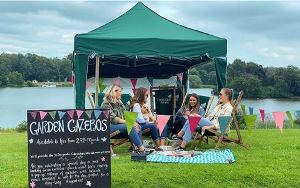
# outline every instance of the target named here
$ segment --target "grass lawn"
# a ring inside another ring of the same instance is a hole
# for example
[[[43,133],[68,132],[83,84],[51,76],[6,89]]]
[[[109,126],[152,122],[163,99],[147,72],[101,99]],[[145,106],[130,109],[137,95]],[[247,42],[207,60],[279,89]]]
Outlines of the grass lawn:
[[[131,162],[128,150],[128,145],[124,145],[114,150],[120,157],[112,159],[112,187],[221,187],[300,187],[300,129],[285,129],[282,135],[278,130],[272,129],[253,130],[251,136],[247,131],[242,131],[243,141],[251,146],[249,150],[236,145],[230,146],[237,161],[233,164],[169,164],[159,163]],[[0,188],[10,188],[27,187],[27,149],[26,134],[13,132],[0,132]],[[202,144],[201,149],[213,148],[215,142],[211,141],[208,145]]]

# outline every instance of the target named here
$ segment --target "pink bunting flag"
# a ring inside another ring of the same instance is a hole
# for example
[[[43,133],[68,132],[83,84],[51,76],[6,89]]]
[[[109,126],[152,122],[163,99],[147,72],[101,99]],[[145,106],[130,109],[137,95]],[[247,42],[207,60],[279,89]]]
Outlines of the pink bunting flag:
[[[273,117],[276,124],[276,127],[280,129],[281,133],[282,132],[284,119],[285,117],[285,112],[272,112]]]
[[[136,77],[135,79],[130,79],[132,84],[133,88],[136,88],[137,81]]]
[[[265,121],[265,113],[264,109],[259,109],[261,117],[262,122],[264,125]]]
[[[74,110],[71,110],[67,111],[67,112],[71,119],[72,117],[73,119],[74,114]]]
[[[87,89],[91,86],[91,82],[87,81],[86,84],[86,89]]]
[[[120,86],[120,78],[118,77],[113,79],[114,85],[116,85]]]
[[[80,118],[84,111],[80,110],[76,110],[77,117]]]
[[[197,115],[190,115],[188,118],[189,123],[191,132],[194,132],[196,129],[198,124],[201,119],[201,116]]]
[[[47,112],[40,111],[39,113],[40,115],[42,121],[47,114]]]
[[[157,115],[157,124],[159,131],[160,135],[161,135],[168,121],[169,121],[170,115]]]
[[[106,117],[107,119],[109,115],[109,112],[110,111],[107,110],[103,111],[103,112]]]
[[[31,112],[30,114],[34,120],[35,120],[37,113],[38,112]]]
[[[177,76],[181,83],[182,83],[183,77],[183,73],[178,73]]]

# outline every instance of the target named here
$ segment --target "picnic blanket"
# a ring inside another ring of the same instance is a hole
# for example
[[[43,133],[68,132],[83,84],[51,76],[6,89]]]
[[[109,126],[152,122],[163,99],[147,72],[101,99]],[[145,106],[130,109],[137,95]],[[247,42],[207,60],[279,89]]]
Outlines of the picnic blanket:
[[[230,149],[227,149],[223,150],[210,150],[202,152],[198,151],[180,152],[179,153],[172,151],[157,151],[152,153],[148,155],[146,161],[149,162],[153,162],[174,163],[200,163],[204,164],[217,163],[231,163],[235,162],[235,159],[233,154]]]

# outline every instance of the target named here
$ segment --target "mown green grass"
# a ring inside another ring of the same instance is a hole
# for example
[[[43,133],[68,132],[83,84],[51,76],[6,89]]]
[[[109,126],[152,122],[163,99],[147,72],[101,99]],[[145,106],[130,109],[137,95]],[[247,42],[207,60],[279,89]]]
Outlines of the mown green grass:
[[[119,157],[112,159],[112,187],[222,187],[300,187],[300,129],[285,129],[282,134],[276,129],[261,130],[253,130],[252,134],[242,130],[244,142],[251,146],[248,150],[237,145],[223,147],[223,149],[228,147],[232,149],[236,159],[235,164],[169,164],[159,163],[131,162],[128,150],[128,145],[121,146],[115,150]],[[0,187],[6,188],[27,187],[27,149],[26,134],[13,132],[0,133]],[[205,144],[201,145],[201,149],[209,149],[214,147],[214,142],[210,141],[208,145]]]

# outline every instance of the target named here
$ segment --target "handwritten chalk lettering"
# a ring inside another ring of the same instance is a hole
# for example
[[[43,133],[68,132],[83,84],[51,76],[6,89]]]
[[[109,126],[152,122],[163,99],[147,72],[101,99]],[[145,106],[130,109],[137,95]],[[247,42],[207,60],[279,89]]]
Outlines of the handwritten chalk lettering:
[[[74,133],[74,132],[91,131],[106,131],[107,129],[107,121],[106,119],[100,120],[101,119],[93,120],[94,119],[90,120],[80,119],[76,120],[72,119],[67,123],[67,125],[69,132]]]
[[[29,128],[31,134],[34,135],[44,134],[54,132],[64,132],[64,121],[62,120],[60,121],[53,121],[55,122],[48,121],[34,122],[30,123]]]

